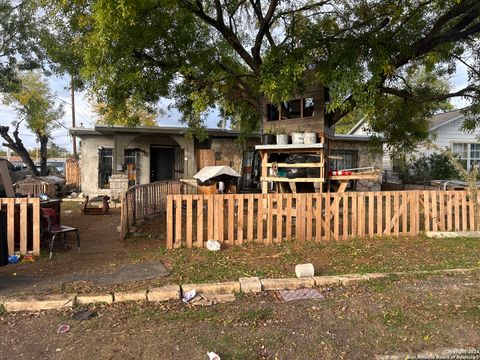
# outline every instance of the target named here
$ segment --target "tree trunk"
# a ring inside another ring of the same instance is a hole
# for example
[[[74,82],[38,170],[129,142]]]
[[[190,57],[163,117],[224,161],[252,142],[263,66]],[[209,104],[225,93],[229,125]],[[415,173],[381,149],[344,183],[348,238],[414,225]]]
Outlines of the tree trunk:
[[[23,144],[22,140],[18,137],[18,124],[17,127],[13,133],[14,139],[8,134],[9,128],[8,126],[0,126],[0,136],[7,142],[3,145],[14,151],[18,155],[20,156],[22,160],[32,172],[33,176],[39,176],[39,173],[36,167],[27,150]]]
[[[47,161],[48,156],[47,151],[48,151],[47,147],[48,141],[48,136],[43,135],[39,135],[40,147],[40,175],[43,176],[47,176],[48,174]]]

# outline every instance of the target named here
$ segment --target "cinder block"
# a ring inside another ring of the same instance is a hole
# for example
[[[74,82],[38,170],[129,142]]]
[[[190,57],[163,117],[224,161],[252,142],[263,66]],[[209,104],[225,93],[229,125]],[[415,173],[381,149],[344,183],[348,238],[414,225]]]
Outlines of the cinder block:
[[[261,292],[262,290],[262,284],[259,278],[257,277],[243,277],[239,279],[240,286],[240,290],[244,293],[254,293]]]
[[[101,303],[112,304],[113,302],[113,295],[111,294],[87,294],[85,295],[78,295],[76,298],[76,304],[82,305],[91,304]]]
[[[305,288],[310,288],[314,287],[315,283],[313,278],[281,278],[279,279],[262,279],[261,282],[262,286],[262,290],[291,290]]]
[[[117,302],[141,301],[146,301],[147,297],[146,296],[146,290],[142,290],[144,291],[128,292],[115,292],[114,295],[114,301]]]
[[[191,290],[195,289],[196,292],[202,294],[226,294],[231,293],[240,292],[241,288],[240,287],[240,282],[222,282],[220,283],[214,283],[192,284],[186,284],[182,285],[182,292],[185,293]]]
[[[147,293],[147,301],[153,302],[157,302],[170,300],[175,299],[180,299],[181,293],[181,289],[179,285],[168,285],[166,286],[149,289]]]
[[[33,311],[57,309],[68,308],[72,307],[74,303],[75,298],[75,294],[54,294],[52,295],[39,295],[23,296],[12,298],[8,298],[4,299],[3,303],[4,307],[7,312],[28,311]]]

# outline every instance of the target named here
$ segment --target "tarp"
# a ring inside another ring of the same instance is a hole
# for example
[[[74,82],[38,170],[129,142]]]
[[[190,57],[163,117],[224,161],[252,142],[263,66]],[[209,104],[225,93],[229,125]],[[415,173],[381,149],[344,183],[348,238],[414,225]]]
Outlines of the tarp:
[[[230,167],[228,166],[207,166],[203,168],[192,177],[204,183],[209,180],[219,177],[236,177],[238,178],[242,176]]]

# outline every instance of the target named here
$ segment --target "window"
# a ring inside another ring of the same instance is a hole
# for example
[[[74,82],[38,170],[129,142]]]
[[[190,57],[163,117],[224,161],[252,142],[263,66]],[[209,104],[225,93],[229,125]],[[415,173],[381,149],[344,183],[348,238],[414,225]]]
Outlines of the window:
[[[314,116],[314,99],[310,97],[311,98],[307,98],[303,99],[303,117],[309,117]]]
[[[298,100],[292,100],[283,102],[281,106],[281,118],[282,120],[287,119],[297,118],[301,117],[301,99],[296,99]]]
[[[331,155],[342,159],[329,159],[329,170],[335,170],[352,169],[357,168],[358,151],[354,150],[332,150]]]
[[[267,121],[274,121],[292,119],[314,116],[314,98],[312,97],[296,99],[282,102],[280,105],[271,104],[267,104],[266,111]]]
[[[113,172],[113,149],[109,148],[101,148],[99,151],[99,168],[98,166],[99,171],[98,180],[100,189],[109,189],[109,179]]]
[[[469,171],[471,170],[473,166],[477,166],[480,165],[480,144],[476,143],[452,143],[452,152],[457,155],[458,155],[463,166]]]
[[[277,105],[269,104],[267,104],[267,121],[278,121],[279,119],[279,110]]]

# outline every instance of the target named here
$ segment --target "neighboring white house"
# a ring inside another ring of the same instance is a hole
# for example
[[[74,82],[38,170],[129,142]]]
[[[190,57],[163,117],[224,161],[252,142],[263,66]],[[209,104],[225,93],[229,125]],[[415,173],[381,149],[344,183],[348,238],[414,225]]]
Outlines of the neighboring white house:
[[[473,165],[480,164],[480,145],[478,132],[468,133],[462,130],[462,126],[465,119],[465,115],[461,114],[461,109],[435,115],[429,120],[429,130],[432,135],[432,139],[434,144],[443,149],[450,149],[455,153],[459,155],[466,165],[469,171]],[[369,134],[368,125],[365,119],[361,119],[347,134],[364,135]],[[392,162],[389,156],[388,152],[384,151],[383,166],[383,170],[393,170]],[[419,146],[417,150],[420,153],[428,155],[434,151]]]

